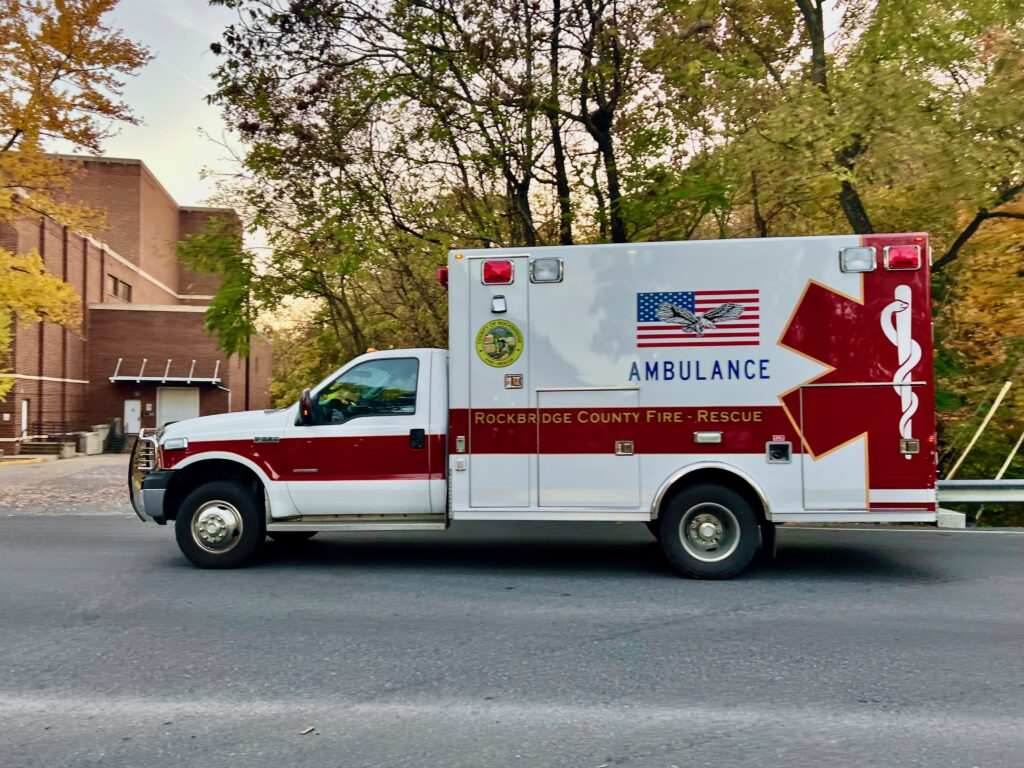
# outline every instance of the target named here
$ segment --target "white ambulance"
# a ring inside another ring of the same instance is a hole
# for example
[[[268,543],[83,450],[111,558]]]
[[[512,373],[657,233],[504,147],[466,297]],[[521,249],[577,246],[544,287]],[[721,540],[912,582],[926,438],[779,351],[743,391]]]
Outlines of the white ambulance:
[[[175,524],[178,545],[192,562],[203,567],[235,567],[250,558],[266,538],[302,540],[319,531],[436,530],[461,521],[630,521],[650,525],[672,566],[690,577],[725,578],[741,573],[760,549],[773,547],[775,525],[782,523],[936,522],[936,461],[928,236],[896,234],[453,251],[448,265],[450,349],[375,350],[348,363],[285,409],[211,416],[175,423],[140,437],[132,458],[130,490],[133,504],[141,519]]]

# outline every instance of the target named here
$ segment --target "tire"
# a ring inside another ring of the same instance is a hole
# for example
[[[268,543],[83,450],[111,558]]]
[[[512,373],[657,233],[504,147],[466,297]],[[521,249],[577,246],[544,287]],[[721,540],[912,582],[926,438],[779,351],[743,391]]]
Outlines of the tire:
[[[266,533],[264,512],[258,497],[252,490],[239,483],[228,481],[214,481],[198,487],[187,496],[179,509],[175,523],[176,540],[183,554],[195,565],[202,568],[235,568],[246,562],[264,543]]]
[[[645,522],[647,528],[651,534],[655,539],[659,539],[659,526],[660,520],[656,519]]]
[[[729,579],[741,573],[750,563],[758,551],[760,540],[758,517],[748,501],[739,493],[728,487],[711,484],[700,484],[686,488],[674,496],[660,515],[659,541],[668,560],[682,575],[698,579]]]
[[[267,536],[276,542],[283,545],[296,545],[306,541],[316,535],[317,531],[273,531],[267,533]]]

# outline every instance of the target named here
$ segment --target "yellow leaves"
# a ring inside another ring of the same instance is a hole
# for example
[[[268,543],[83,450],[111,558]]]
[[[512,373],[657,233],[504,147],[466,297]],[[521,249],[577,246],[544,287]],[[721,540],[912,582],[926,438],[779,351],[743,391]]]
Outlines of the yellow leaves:
[[[103,18],[119,0],[4,0],[0,16],[0,222],[10,222],[34,210],[78,230],[89,230],[99,219],[85,207],[59,199],[73,168],[44,151],[56,141],[96,153],[112,122],[136,122],[127,105],[121,101],[122,77],[134,73],[150,59],[148,51],[104,24]],[[24,323],[49,321],[74,329],[80,324],[79,299],[72,288],[47,271],[38,253],[17,254],[0,248],[0,364],[10,346],[12,320]],[[1,378],[0,400],[10,388],[11,379]]]
[[[76,330],[80,323],[80,299],[72,287],[47,271],[39,254],[34,251],[28,254],[19,254],[0,248],[0,372],[5,372],[4,359],[10,346],[13,322],[30,323],[49,321]],[[0,379],[0,402],[4,399],[14,380],[4,377]]]
[[[952,376],[945,386],[961,395],[965,407],[943,418],[946,427],[951,428],[970,415],[990,395],[987,391],[995,382],[1012,377],[1017,386],[1010,394],[1011,413],[1019,413],[1024,406],[1024,390],[1019,379],[1024,349],[1024,273],[1021,266],[1024,253],[1024,220],[997,216],[984,220],[955,265],[951,278],[955,282],[947,289],[953,292],[940,311],[936,321],[942,349],[964,362],[965,370]],[[961,229],[973,220],[978,210],[964,204],[957,223]],[[1024,199],[1020,198],[998,209],[999,213],[1024,214]]]
[[[0,302],[0,373],[5,372],[4,359],[6,352],[9,348],[12,338],[12,319],[11,314]],[[0,403],[4,400],[8,392],[13,386],[15,379],[6,377],[0,377]]]
[[[19,254],[0,248],[0,310],[12,314],[20,323],[31,323],[49,321],[71,328],[77,328],[80,322],[80,299],[72,287],[47,271],[38,253]],[[0,350],[4,346],[0,338]]]
[[[122,99],[122,76],[133,74],[151,58],[149,52],[103,23],[103,17],[117,4],[117,0],[5,0],[0,20],[0,218],[10,219],[20,196],[27,198],[32,207],[78,229],[89,220],[83,208],[58,202],[55,197],[65,184],[67,168],[55,158],[44,153],[55,141],[97,153],[113,122],[137,122]]]
[[[7,8],[0,22],[0,109],[6,135],[0,138],[0,150],[25,149],[51,139],[63,139],[76,146],[97,152],[107,124],[96,119],[109,118],[122,121],[135,121],[120,97],[123,83],[119,76],[130,74],[146,63],[150,57],[146,49],[126,39],[120,32],[104,25],[103,17],[117,4],[117,0],[6,0]]]
[[[45,214],[77,231],[88,232],[103,226],[102,216],[86,207],[65,201],[60,196],[75,172],[72,165],[53,156],[37,151],[10,151],[0,152],[0,221],[10,222],[26,214],[29,210]]]

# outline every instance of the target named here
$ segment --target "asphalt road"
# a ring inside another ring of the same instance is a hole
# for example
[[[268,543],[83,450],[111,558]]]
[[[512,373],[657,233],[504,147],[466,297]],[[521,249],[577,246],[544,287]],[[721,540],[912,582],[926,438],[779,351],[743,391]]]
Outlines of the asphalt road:
[[[444,766],[608,766],[895,766],[1020,768],[1024,758],[1024,534],[990,532],[782,530],[778,562],[732,582],[704,583],[677,579],[664,565],[643,525],[465,524],[443,533],[323,535],[296,551],[271,544],[255,566],[229,573],[192,569],[178,553],[169,530],[122,518],[17,516],[0,519],[0,766],[78,766]]]

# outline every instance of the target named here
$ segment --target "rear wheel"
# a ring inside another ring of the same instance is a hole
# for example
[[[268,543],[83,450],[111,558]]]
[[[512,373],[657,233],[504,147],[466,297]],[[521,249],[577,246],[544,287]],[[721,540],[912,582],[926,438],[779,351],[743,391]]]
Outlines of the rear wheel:
[[[702,579],[726,579],[737,575],[747,567],[758,550],[760,535],[757,515],[747,500],[739,493],[728,487],[710,484],[698,484],[685,489],[674,496],[660,516],[659,541],[668,560],[682,575]]]
[[[230,568],[240,566],[259,549],[265,538],[265,523],[263,511],[256,495],[251,489],[239,483],[227,481],[217,481],[204,484],[193,491],[187,496],[179,509],[175,523],[176,540],[183,554],[195,565],[205,568]]]

